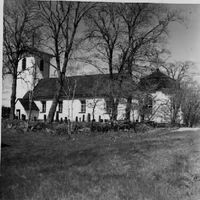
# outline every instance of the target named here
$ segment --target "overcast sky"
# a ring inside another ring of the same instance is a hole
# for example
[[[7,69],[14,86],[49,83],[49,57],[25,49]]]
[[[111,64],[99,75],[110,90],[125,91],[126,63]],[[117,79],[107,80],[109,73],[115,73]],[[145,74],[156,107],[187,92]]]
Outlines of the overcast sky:
[[[199,57],[200,49],[200,4],[195,5],[195,4],[191,5],[175,5],[171,6],[174,8],[178,8],[182,9],[186,18],[186,20],[185,25],[180,24],[176,23],[171,24],[170,27],[171,33],[169,41],[170,41],[169,45],[170,45],[174,59],[182,60],[183,59],[190,59],[194,61],[199,62],[200,60],[200,55]]]
[[[171,56],[170,60],[177,61],[184,61],[189,60],[195,62],[199,73],[200,73],[200,4],[195,4],[191,5],[170,5],[171,7],[176,8],[182,9],[185,17],[186,17],[185,21],[185,25],[174,23],[170,25],[170,35],[169,42],[168,46],[171,51]]]
[[[175,4],[171,5],[168,5],[173,9],[182,9],[185,17],[186,17],[185,24],[185,25],[174,23],[170,25],[170,36],[169,40],[168,47],[171,52],[171,56],[169,60],[170,61],[192,61],[196,63],[196,68],[191,70],[196,72],[196,77],[197,79],[199,75],[199,83],[200,81],[200,4],[189,4],[185,5],[181,4]],[[8,106],[9,102],[8,98],[10,95],[10,85],[11,87],[10,80],[8,81],[9,80],[3,82],[3,97],[2,104]]]

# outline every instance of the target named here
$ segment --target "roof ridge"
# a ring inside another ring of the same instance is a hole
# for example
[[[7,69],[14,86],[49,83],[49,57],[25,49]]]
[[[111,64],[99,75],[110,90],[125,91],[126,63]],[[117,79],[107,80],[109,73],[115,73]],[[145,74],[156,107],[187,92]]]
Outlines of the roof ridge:
[[[93,76],[106,75],[110,75],[108,74],[86,74],[84,75],[77,75],[69,76],[65,76],[66,78],[79,77],[88,77],[91,76],[89,77]],[[43,80],[47,80],[52,79],[53,80],[54,79],[58,79],[58,77],[51,77],[49,78],[44,78],[39,80],[39,81]],[[116,72],[116,74],[117,74],[117,73]]]

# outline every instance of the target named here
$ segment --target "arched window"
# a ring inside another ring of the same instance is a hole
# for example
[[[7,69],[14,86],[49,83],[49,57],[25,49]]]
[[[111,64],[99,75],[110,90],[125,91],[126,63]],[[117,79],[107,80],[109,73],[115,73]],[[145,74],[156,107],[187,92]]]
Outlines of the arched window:
[[[43,71],[44,69],[44,60],[42,58],[40,61],[40,71]]]
[[[26,68],[26,58],[23,58],[22,61],[22,70],[24,71]]]

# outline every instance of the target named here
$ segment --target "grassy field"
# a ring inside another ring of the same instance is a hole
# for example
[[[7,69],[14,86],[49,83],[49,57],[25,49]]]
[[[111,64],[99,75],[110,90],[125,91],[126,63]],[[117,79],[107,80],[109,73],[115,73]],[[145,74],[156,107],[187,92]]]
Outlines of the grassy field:
[[[121,133],[111,133],[87,135],[74,135],[70,140],[63,136],[62,137],[46,135],[41,133],[25,133],[8,130],[2,130],[2,141],[5,145],[2,149],[0,187],[0,199],[21,200],[65,200],[127,200],[190,200],[200,200],[200,131],[172,131],[161,129],[149,133],[141,134],[136,134],[131,132]]]

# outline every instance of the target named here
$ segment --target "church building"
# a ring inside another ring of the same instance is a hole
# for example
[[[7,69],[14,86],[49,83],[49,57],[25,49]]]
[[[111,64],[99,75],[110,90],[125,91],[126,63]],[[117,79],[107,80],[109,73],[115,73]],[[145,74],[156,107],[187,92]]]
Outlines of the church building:
[[[31,110],[31,118],[37,120],[46,120],[49,112],[58,83],[58,79],[55,77],[50,77],[51,61],[53,57],[52,55],[42,52],[35,52],[32,54],[27,55],[20,61],[18,70],[20,75],[17,84],[17,97],[15,114],[18,119],[27,119],[30,115],[29,111]],[[56,112],[54,116],[55,120],[62,120],[69,119],[72,121],[89,121],[93,119],[97,121],[104,121],[110,119],[110,111],[109,92],[108,88],[109,82],[109,74],[97,74],[93,75],[83,75],[66,77],[64,81],[64,86],[58,103]],[[131,83],[134,87],[133,93],[138,95],[133,95],[131,113],[131,121],[137,121],[145,120],[154,121],[160,123],[165,123],[170,122],[170,107],[171,105],[170,98],[173,93],[173,89],[176,84],[175,80],[172,79],[157,69],[149,75],[141,78],[137,84],[131,79]],[[117,107],[118,111],[117,119],[121,120],[125,119],[126,109],[126,102],[125,98],[121,98]],[[122,92],[126,93],[126,86]]]

